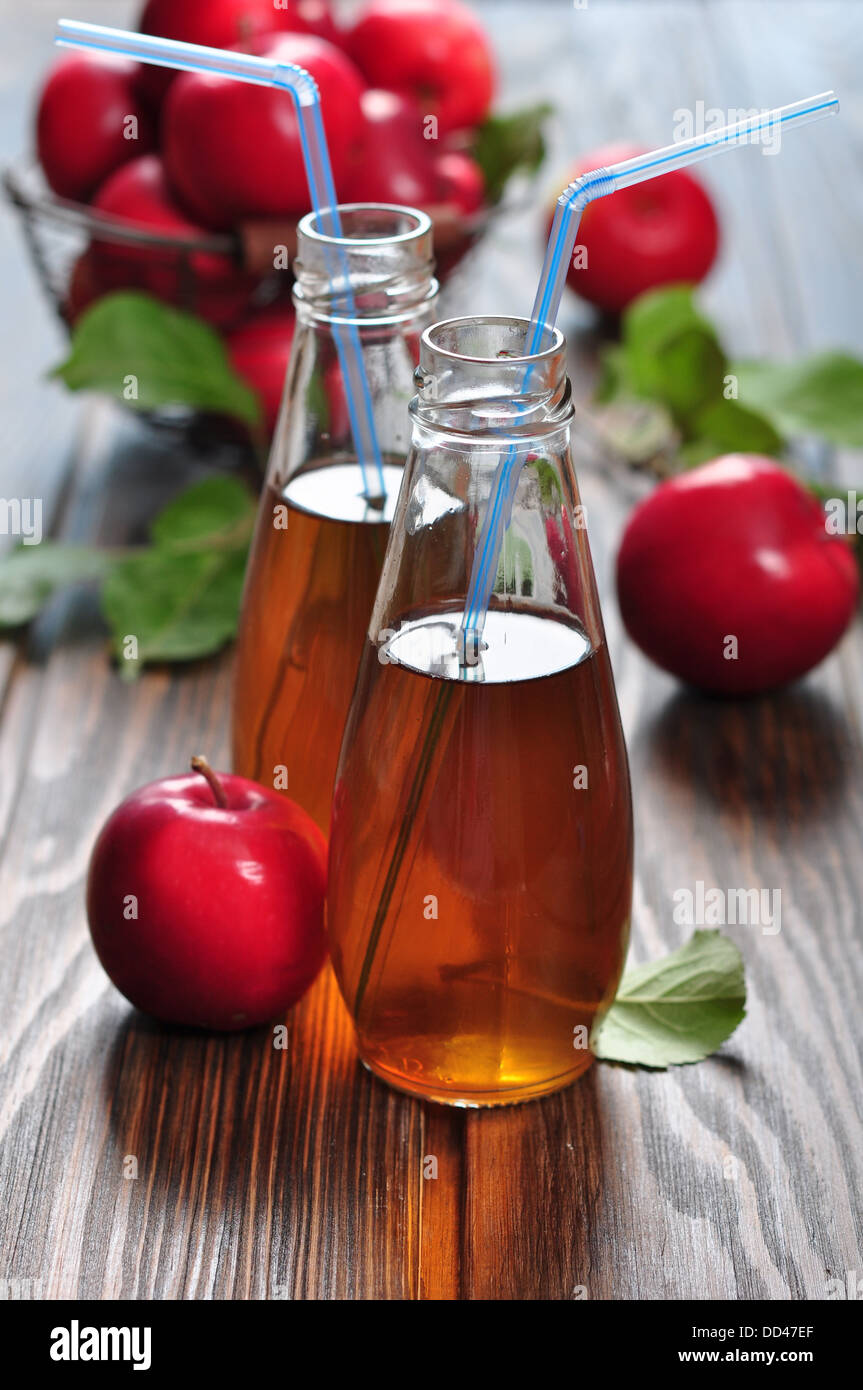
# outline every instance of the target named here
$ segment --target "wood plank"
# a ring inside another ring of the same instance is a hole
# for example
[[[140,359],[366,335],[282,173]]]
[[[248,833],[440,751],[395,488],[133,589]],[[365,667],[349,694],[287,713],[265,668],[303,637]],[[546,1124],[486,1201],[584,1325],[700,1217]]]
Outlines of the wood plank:
[[[81,899],[87,859],[100,822],[133,786],[183,767],[193,749],[225,761],[230,659],[197,664],[183,673],[152,672],[129,688],[109,669],[94,605],[80,596],[55,608],[25,647],[6,648],[0,750],[0,918],[4,1036],[0,1061],[0,1277],[35,1279],[49,1297],[498,1299],[823,1298],[827,1279],[861,1267],[861,1062],[859,1047],[863,660],[859,623],[839,654],[794,689],[771,699],[725,704],[687,694],[648,664],[625,638],[613,594],[613,556],[627,511],[646,484],[611,467],[579,432],[579,470],[632,763],[638,845],[632,960],[655,958],[689,934],[673,921],[674,892],[701,879],[711,886],[781,888],[782,932],[727,927],[746,958],[749,1016],[720,1055],[699,1066],[655,1074],[597,1065],[570,1091],[509,1111],[452,1112],[393,1093],[359,1067],[346,1014],[329,971],[288,1019],[288,1048],[276,1049],[270,1028],[224,1039],[157,1027],[132,1011],[106,982],[90,948]],[[719,4],[494,7],[507,106],[547,96],[551,82],[538,65],[550,60],[561,110],[549,172],[567,165],[575,132],[580,150],[610,135],[665,141],[675,104],[789,100],[856,75],[862,44],[845,5]],[[791,353],[834,340],[862,350],[855,272],[860,211],[847,178],[863,138],[859,117],[847,109],[827,155],[816,132],[802,132],[775,161],[752,152],[715,161],[706,177],[725,208],[725,253],[704,299],[737,351]],[[102,408],[87,413],[58,527],[66,538],[140,539],[160,502],[215,463]],[[525,311],[540,249],[533,218],[504,220],[448,291],[449,311],[502,309],[502,289]],[[64,478],[53,435],[31,435],[33,400],[24,400],[12,442],[18,480],[44,458],[46,486]],[[52,1],[16,30],[21,71],[32,71],[36,49],[62,6]],[[801,206],[798,184],[822,166],[828,197]],[[591,335],[582,337],[575,394],[587,396]],[[586,311],[568,301],[566,325],[587,330]],[[76,10],[115,23],[123,5]]]

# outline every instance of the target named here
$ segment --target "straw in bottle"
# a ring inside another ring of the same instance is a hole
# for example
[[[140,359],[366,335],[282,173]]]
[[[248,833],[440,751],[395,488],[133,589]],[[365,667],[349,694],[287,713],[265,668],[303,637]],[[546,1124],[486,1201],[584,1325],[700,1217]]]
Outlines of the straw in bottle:
[[[326,236],[341,238],[342,232],[318,90],[310,74],[296,64],[282,63],[252,55],[176,41],[61,18],[56,39],[58,45],[110,53],[154,65],[195,72],[206,72],[257,85],[276,87],[291,93],[298,118],[303,158],[312,205]],[[386,494],[381,455],[374,423],[371,395],[362,356],[359,334],[356,325],[341,323],[334,326],[334,336],[345,383],[351,429],[362,478],[363,495],[372,503],[378,503]],[[331,291],[342,300],[346,319],[353,317],[355,309],[346,255],[337,245],[328,251]]]
[[[763,132],[789,128],[808,123],[838,112],[840,102],[833,92],[826,92],[619,163],[583,174],[565,189],[558,200],[525,343],[527,357],[540,351],[545,334],[554,327],[581,216],[588,203],[617,190],[700,161],[728,149],[751,142]],[[501,456],[476,547],[461,628],[461,649],[475,661],[497,572],[501,545],[509,519],[520,472],[518,449],[513,445]],[[529,383],[532,366],[527,366],[524,379],[525,389]]]

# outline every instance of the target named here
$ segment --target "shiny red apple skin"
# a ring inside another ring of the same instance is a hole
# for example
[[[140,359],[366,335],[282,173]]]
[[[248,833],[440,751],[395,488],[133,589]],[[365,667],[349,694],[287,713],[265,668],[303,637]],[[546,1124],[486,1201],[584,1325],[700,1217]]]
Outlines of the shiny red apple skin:
[[[578,265],[571,260],[567,275],[568,284],[581,297],[607,312],[619,312],[641,293],[666,283],[698,283],[707,275],[717,255],[720,236],[718,218],[706,190],[688,170],[677,170],[595,200],[584,209],[575,244],[585,249],[587,265]],[[570,173],[570,182],[579,175],[632,157],[642,152],[635,146],[617,145],[600,148],[580,161]]]
[[[463,215],[469,216],[481,210],[485,202],[485,183],[481,168],[474,158],[466,152],[455,150],[442,152],[434,159],[434,167],[437,184],[437,201],[456,206]]]
[[[435,144],[424,139],[422,117],[413,99],[394,92],[375,88],[362,92],[361,103],[364,125],[362,149],[358,163],[346,186],[345,202],[376,202],[423,208],[431,205],[436,200],[437,184],[433,163]]]
[[[333,11],[333,0],[285,0],[285,28],[293,32],[310,33],[340,47],[343,37],[343,31],[336,21]]]
[[[822,504],[775,461],[754,455],[726,455],[660,484],[634,511],[624,532],[617,561],[617,587],[621,614],[629,635],[652,661],[691,685],[720,696],[753,695],[782,686],[811,670],[835,647],[854,616],[859,596],[859,574],[853,551],[845,539],[827,532]],[[724,657],[728,636],[737,638],[737,660]]]
[[[58,196],[76,201],[87,201],[106,178],[121,165],[155,147],[155,124],[140,95],[141,70],[137,64],[103,55],[72,54],[61,59],[51,71],[41,93],[36,118],[37,154],[49,185]],[[127,119],[133,115],[137,121],[137,139],[126,139]]]
[[[275,5],[273,0],[150,0],[143,8],[138,26],[141,33],[212,47],[229,48],[236,45],[242,47],[252,39],[284,29],[307,31],[294,3],[289,10]],[[179,74],[175,70],[147,65],[142,77],[148,94],[154,101],[160,101]]]
[[[439,136],[478,125],[489,112],[496,85],[495,65],[488,38],[478,18],[457,0],[370,0],[361,9],[345,40],[347,49],[372,87],[394,90],[412,98],[422,115],[437,116]]]
[[[272,435],[277,421],[295,328],[295,314],[290,304],[279,303],[260,310],[245,321],[227,336],[228,351],[233,368],[259,396],[267,430]]]
[[[164,158],[171,186],[192,217],[210,228],[230,228],[244,219],[303,215],[311,206],[304,168],[299,127],[293,100],[288,91],[252,85],[202,73],[185,73],[173,84],[163,109]],[[347,55],[321,38],[301,34],[277,34],[244,46],[258,55],[305,68],[317,83],[337,194],[343,198],[342,188],[358,157],[363,133],[361,98],[365,83]]]
[[[110,979],[134,1006],[166,1022],[232,1032],[280,1017],[304,994],[322,968],[327,950],[323,921],[326,874],[326,842],[304,810],[278,793],[238,776],[219,774],[228,805],[221,809],[202,775],[190,773],[147,784],[128,797],[109,818],[98,837],[90,863],[87,887],[87,913],[95,949]],[[131,894],[137,901],[137,921],[123,915]]]
[[[187,270],[180,250],[94,238],[91,249],[97,273],[107,288],[140,288],[171,304],[193,311],[217,326],[236,324],[248,306],[258,279],[242,271],[229,255],[199,251],[189,254]],[[183,238],[197,239],[206,237],[209,232],[191,221],[173,197],[167,183],[162,160],[153,153],[131,161],[113,173],[92,200],[94,209],[148,231]]]
[[[100,261],[94,246],[89,245],[76,259],[72,265],[63,308],[64,316],[69,324],[73,324],[89,307],[114,289],[123,288],[123,275],[115,273]]]
[[[233,368],[257,394],[261,403],[267,432],[273,434],[277,423],[295,329],[295,315],[290,303],[281,301],[248,314],[239,326],[224,336]],[[334,356],[323,370],[323,391],[326,403],[326,420],[321,422],[322,430],[321,438],[350,447],[350,422],[343,377],[338,359]]]

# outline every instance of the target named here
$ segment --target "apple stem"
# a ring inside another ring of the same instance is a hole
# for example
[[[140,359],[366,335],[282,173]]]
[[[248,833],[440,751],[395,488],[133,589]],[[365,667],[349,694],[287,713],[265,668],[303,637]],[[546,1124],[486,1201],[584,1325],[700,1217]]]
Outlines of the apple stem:
[[[213,770],[204,756],[196,755],[191,758],[190,763],[192,770],[202,775],[208,783],[218,806],[223,809],[227,808],[228,800],[222,783],[219,777]]]

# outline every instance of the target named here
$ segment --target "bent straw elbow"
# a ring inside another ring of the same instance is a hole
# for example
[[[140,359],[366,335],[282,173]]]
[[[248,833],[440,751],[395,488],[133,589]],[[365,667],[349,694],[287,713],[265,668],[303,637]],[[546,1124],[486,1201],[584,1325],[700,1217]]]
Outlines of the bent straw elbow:
[[[319,104],[320,100],[319,90],[316,83],[309,72],[297,65],[279,62],[273,66],[273,85],[283,87],[291,92],[300,106],[314,106]]]
[[[612,171],[603,167],[583,174],[566,187],[558,200],[558,205],[572,212],[582,212],[588,203],[599,197],[615,192],[616,180]]]
[[[325,233],[335,240],[328,262],[331,284],[341,286],[348,316],[355,311],[345,250],[337,244],[342,232],[318,87],[311,75],[299,65],[230,50],[209,47],[60,18],[55,41],[62,46],[107,52],[152,65],[185,71],[203,72],[260,86],[271,86],[290,93],[297,112],[300,138],[310,198]],[[363,481],[363,495],[370,498],[385,494],[386,490],[370,392],[358,331],[353,324],[335,329],[334,338],[347,389],[346,394],[353,438]],[[372,482],[368,465],[374,465],[377,482]]]
[[[613,170],[603,167],[582,174],[562,192],[557,202],[545,260],[531,315],[527,346],[528,355],[535,354],[540,348],[544,333],[552,328],[556,320],[568,265],[571,258],[582,213],[589,202],[614,192],[617,184]]]

